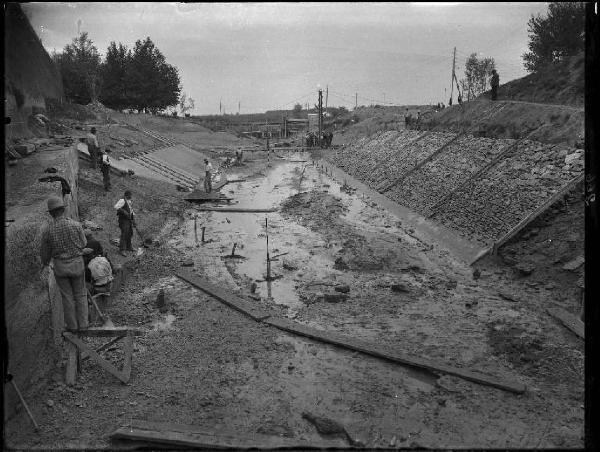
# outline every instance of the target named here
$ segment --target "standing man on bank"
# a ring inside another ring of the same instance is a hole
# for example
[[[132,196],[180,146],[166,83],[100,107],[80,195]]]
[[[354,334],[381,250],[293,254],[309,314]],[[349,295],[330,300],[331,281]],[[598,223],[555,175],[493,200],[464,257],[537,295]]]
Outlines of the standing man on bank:
[[[66,330],[72,332],[88,328],[88,308],[84,276],[85,272],[83,257],[83,250],[86,244],[86,238],[81,224],[65,216],[65,207],[62,199],[58,197],[53,197],[47,200],[48,211],[52,219],[41,228],[40,256],[42,264],[45,268],[52,262],[55,279],[61,294]]]
[[[110,176],[110,160],[108,154],[111,150],[107,148],[104,153],[101,153],[100,167],[103,177],[103,182],[105,191],[110,191],[111,187]]]
[[[127,190],[124,193],[124,197],[117,202],[114,207],[117,211],[119,228],[121,231],[121,235],[119,245],[120,254],[125,256],[125,251],[134,251],[132,247],[131,241],[133,234],[133,228],[135,225],[134,213],[131,205],[132,199],[131,191]]]
[[[491,100],[496,102],[497,98],[497,93],[499,85],[499,76],[496,70],[492,68],[492,75],[490,79],[491,91]]]
[[[86,137],[86,141],[90,157],[90,168],[95,169],[97,164],[99,147],[98,141],[96,133],[96,128],[92,127],[90,131]]]
[[[211,193],[212,189],[212,173],[213,169],[212,165],[207,158],[204,159],[205,167],[205,171],[204,188],[206,193]]]

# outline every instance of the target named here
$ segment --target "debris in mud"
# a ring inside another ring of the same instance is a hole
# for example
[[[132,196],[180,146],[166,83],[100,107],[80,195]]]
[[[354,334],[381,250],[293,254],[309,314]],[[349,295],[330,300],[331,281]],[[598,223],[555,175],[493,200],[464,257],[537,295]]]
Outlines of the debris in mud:
[[[328,435],[340,437],[348,441],[350,445],[360,447],[365,446],[361,442],[352,438],[341,424],[331,419],[314,415],[308,412],[303,412],[302,417],[314,425],[319,433],[323,435]]]
[[[336,292],[345,293],[349,293],[350,289],[351,288],[347,285],[342,285],[334,287],[334,289]]]
[[[480,278],[481,274],[480,270],[479,269],[475,269],[473,272],[473,276],[472,274],[474,280],[478,280]]]
[[[526,263],[520,263],[515,266],[515,267],[519,274],[523,276],[528,276],[532,274],[534,270],[535,269],[533,265]]]
[[[323,299],[325,302],[332,303],[337,303],[345,301],[349,298],[347,294],[337,293],[329,293],[327,294],[323,294]]]
[[[298,266],[288,260],[284,260],[282,264],[283,268],[286,270],[293,271],[298,270]]]
[[[334,265],[334,269],[339,270],[348,270],[349,268],[348,264],[341,258],[343,257],[339,257],[335,260]]]
[[[515,295],[504,290],[499,290],[498,293],[498,295],[502,298],[512,302],[520,302],[520,301]]]
[[[162,312],[166,309],[165,298],[164,289],[160,289],[155,302],[156,307]]]
[[[580,255],[574,259],[564,265],[563,265],[562,269],[565,270],[569,271],[573,271],[577,270],[580,266],[584,264],[585,260],[584,256]]]

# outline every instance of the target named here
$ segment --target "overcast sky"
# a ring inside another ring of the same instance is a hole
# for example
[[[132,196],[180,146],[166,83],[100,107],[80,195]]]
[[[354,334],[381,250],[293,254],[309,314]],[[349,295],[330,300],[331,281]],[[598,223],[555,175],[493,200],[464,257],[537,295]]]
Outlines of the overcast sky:
[[[218,114],[221,99],[227,113],[237,113],[239,101],[242,113],[292,107],[295,102],[315,104],[319,87],[329,87],[328,105],[354,107],[356,92],[359,105],[375,103],[417,104],[448,102],[450,91],[453,46],[457,47],[457,77],[462,78],[465,60],[472,51],[495,59],[501,83],[526,75],[520,56],[528,49],[527,22],[532,15],[547,12],[547,3],[491,3],[128,3],[31,3],[22,5],[44,45],[49,51],[60,50],[77,35],[78,28],[87,32],[102,55],[112,40],[132,47],[136,40],[149,36],[171,64],[178,67],[184,91],[196,100],[195,114]]]

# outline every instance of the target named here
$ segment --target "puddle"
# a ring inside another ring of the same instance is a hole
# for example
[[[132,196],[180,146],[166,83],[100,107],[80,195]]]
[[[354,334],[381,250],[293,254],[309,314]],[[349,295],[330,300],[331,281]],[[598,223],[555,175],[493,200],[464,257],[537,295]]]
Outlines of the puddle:
[[[172,324],[176,319],[176,317],[172,314],[167,314],[163,320],[159,319],[153,322],[152,327],[152,331],[160,331],[169,330],[173,328]]]
[[[204,266],[226,266],[237,278],[241,289],[248,289],[252,281],[257,285],[255,294],[274,303],[289,307],[288,314],[292,315],[304,306],[296,290],[301,280],[321,279],[332,276],[334,280],[339,273],[334,267],[336,248],[328,248],[320,235],[303,226],[282,217],[280,213],[197,212],[192,206],[186,213],[187,218],[178,236],[169,241],[170,245],[181,248],[196,262],[211,263]],[[299,192],[319,190],[341,198],[348,209],[341,218],[361,230],[373,233],[390,233],[408,242],[417,242],[399,227],[399,220],[377,207],[370,205],[368,200],[341,190],[343,182],[339,183],[313,166],[310,153],[295,152],[285,159],[278,159],[260,171],[264,176],[230,184],[221,190],[236,199],[232,206],[249,209],[263,209],[277,207],[283,201]],[[267,283],[267,242],[265,218],[268,222],[269,256],[276,259],[271,261],[271,276],[278,278]],[[220,259],[230,254],[236,243],[235,254],[244,258]],[[210,268],[198,269],[206,274],[219,274]],[[205,227],[205,243],[201,245],[202,227]],[[229,174],[228,179],[237,179],[236,174]],[[197,215],[196,227],[193,217]]]

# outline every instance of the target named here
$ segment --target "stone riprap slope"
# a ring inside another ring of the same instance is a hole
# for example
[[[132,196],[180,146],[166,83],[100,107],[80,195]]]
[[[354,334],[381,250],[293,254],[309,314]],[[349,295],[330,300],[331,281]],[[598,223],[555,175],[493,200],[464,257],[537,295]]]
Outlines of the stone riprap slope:
[[[442,198],[468,180],[477,172],[490,163],[499,154],[517,141],[510,139],[497,140],[488,138],[476,138],[472,136],[462,136],[449,145],[431,160],[410,174],[385,194],[391,199],[424,215],[429,215],[429,209],[436,205]]]
[[[514,227],[533,210],[583,172],[583,151],[563,145],[551,145],[525,140],[516,146],[494,166],[458,190],[442,205],[433,213],[432,218],[451,228],[455,229],[468,239],[487,244],[495,242]]]

